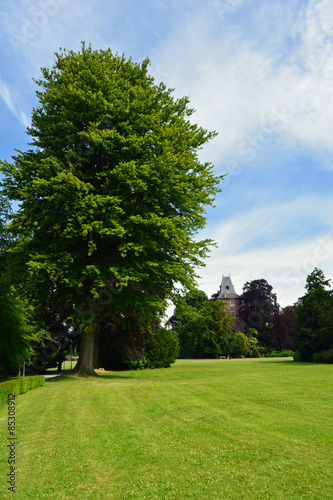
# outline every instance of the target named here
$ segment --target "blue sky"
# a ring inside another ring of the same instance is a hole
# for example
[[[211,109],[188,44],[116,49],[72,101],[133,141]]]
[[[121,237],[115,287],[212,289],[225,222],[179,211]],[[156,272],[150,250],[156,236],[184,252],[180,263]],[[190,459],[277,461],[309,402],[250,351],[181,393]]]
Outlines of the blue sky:
[[[207,227],[198,237],[213,238],[217,243],[200,274],[199,287],[209,295],[217,291],[223,274],[230,274],[238,294],[247,280],[264,278],[271,284],[282,306],[293,304],[303,294],[306,276],[317,266],[323,270],[327,278],[333,278],[333,5],[331,0],[271,0],[206,0],[167,0],[122,0],[18,0],[0,3],[0,134],[0,158],[10,160],[15,148],[25,150],[28,140],[25,129],[29,123],[32,107],[36,105],[34,78],[38,78],[40,66],[52,66],[54,54],[61,47],[78,50],[82,39],[96,49],[109,47],[139,62],[148,56],[151,61],[150,71],[157,81],[175,89],[175,96],[189,95],[192,108],[196,109],[193,120],[208,129],[217,131],[219,135],[200,153],[202,160],[213,162],[217,174],[228,173],[216,202],[216,208],[207,210]]]

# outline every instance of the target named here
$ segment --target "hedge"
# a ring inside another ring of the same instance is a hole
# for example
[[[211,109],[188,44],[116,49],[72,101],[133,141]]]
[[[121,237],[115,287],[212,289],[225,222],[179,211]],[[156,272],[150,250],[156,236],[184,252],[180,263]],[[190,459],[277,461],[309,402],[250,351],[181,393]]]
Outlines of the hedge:
[[[24,393],[31,389],[41,386],[45,385],[45,377],[40,375],[32,376],[14,379],[0,383],[0,407],[7,403],[7,399],[9,394],[15,394],[16,396]]]

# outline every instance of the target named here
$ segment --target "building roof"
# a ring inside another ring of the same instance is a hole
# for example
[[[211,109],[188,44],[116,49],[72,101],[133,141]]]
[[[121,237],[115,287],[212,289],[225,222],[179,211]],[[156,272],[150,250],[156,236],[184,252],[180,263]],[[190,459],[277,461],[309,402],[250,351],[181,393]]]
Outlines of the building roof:
[[[239,296],[235,291],[233,284],[231,280],[230,276],[222,276],[222,280],[219,292],[217,299],[227,299],[238,298]]]

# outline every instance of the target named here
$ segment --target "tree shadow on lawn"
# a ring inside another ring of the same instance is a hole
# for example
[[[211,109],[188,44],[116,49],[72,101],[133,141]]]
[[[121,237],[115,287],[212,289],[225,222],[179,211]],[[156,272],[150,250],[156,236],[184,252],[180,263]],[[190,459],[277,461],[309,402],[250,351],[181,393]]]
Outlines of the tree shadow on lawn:
[[[259,360],[256,362],[261,363],[277,363],[281,362],[286,363],[292,363],[296,362],[292,359],[275,359],[270,358],[269,360]]]
[[[126,371],[116,371],[104,372],[100,373],[96,372],[96,376],[87,375],[83,376],[78,374],[71,370],[68,370],[56,375],[56,376],[46,379],[44,383],[57,382],[55,383],[63,382],[67,382],[75,380],[92,380],[115,379],[132,379],[132,376],[126,375]]]

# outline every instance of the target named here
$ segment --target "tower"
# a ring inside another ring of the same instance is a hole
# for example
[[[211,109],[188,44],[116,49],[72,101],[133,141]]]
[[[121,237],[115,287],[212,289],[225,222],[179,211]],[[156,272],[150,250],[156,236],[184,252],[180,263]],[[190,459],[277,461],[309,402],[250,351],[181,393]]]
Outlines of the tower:
[[[229,311],[231,316],[234,318],[235,326],[236,331],[241,331],[242,327],[241,322],[239,318],[239,314],[240,300],[239,295],[235,291],[235,289],[229,274],[229,276],[222,276],[222,280],[219,291],[213,296],[215,300],[223,300],[227,307]]]

